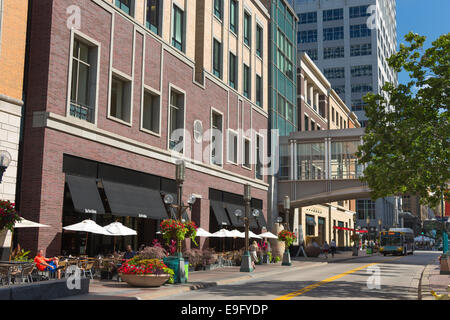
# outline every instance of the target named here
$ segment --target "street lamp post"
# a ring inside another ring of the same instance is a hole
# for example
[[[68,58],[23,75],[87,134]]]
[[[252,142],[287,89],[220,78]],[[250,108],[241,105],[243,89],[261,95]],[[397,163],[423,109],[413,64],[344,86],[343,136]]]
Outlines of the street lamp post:
[[[251,185],[245,185],[244,190],[244,198],[245,214],[244,218],[245,232],[245,251],[242,257],[241,267],[240,268],[240,272],[252,272],[253,270],[249,248],[249,227],[251,196]],[[239,217],[243,214],[239,209],[235,211],[235,215]],[[259,211],[257,214],[256,209],[253,215],[255,216],[259,215]]]
[[[441,200],[441,215],[442,231],[443,249],[443,254],[449,253],[448,252],[449,248],[448,247],[448,235],[446,229],[446,224],[444,220],[445,203],[444,200],[444,193],[442,193]]]
[[[368,236],[368,244],[370,244],[370,216],[368,215],[366,219],[367,226]]]
[[[285,218],[286,220],[285,222],[286,230],[289,231],[289,216],[290,204],[290,200],[289,196],[285,196],[284,199],[283,206],[285,214]],[[283,255],[282,265],[285,266],[290,266],[292,265],[291,260],[289,249],[287,246]]]
[[[353,221],[354,223],[353,228],[353,232],[354,236],[353,237],[353,249],[352,256],[358,256],[358,244],[356,242],[356,227],[357,215],[355,212],[353,215]]]
[[[0,152],[0,182],[1,184],[2,180],[3,175],[10,163],[12,158],[8,151],[3,150],[1,151]]]
[[[379,240],[379,247],[381,244],[381,234],[382,228],[381,230],[382,224],[382,219],[380,219],[382,218],[378,219],[379,233],[379,237],[378,242]]]
[[[182,220],[182,216],[189,208],[192,212],[192,207],[196,200],[196,198],[194,195],[190,195],[188,200],[188,204],[186,207],[182,201],[183,183],[184,185],[186,167],[185,167],[185,161],[181,161],[176,164],[176,173],[177,195],[177,201],[175,205],[172,195],[168,194],[164,195],[164,203],[170,208],[174,209],[176,213],[176,218],[178,222],[185,222]],[[175,276],[175,283],[186,283],[187,281],[185,273],[185,264],[184,259],[182,253],[182,240],[177,238],[177,252],[175,256],[168,257],[168,261],[172,260],[172,265],[176,265]]]

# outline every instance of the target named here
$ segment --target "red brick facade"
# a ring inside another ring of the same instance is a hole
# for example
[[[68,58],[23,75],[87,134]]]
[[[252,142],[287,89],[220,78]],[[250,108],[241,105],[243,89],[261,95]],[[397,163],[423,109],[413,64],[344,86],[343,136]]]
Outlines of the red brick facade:
[[[211,107],[223,113],[223,129],[240,129],[243,122],[245,131],[251,128],[257,131],[268,128],[267,113],[253,110],[250,102],[243,99],[241,110],[235,91],[206,78],[204,88],[194,82],[194,65],[186,62],[181,53],[177,54],[159,39],[114,10],[109,12],[92,1],[40,0],[38,5],[34,4],[32,9],[30,49],[30,65],[28,77],[26,104],[26,121],[24,129],[24,151],[20,211],[25,218],[51,225],[53,228],[32,229],[19,233],[19,244],[33,252],[39,248],[47,249],[47,255],[59,254],[61,250],[62,214],[65,175],[62,170],[63,155],[66,154],[173,179],[175,174],[174,164],[101,143],[72,134],[67,131],[33,124],[36,111],[43,111],[72,119],[67,113],[68,82],[69,78],[71,33],[66,24],[66,8],[74,3],[81,8],[82,20],[80,32],[100,43],[100,68],[98,86],[98,119],[96,128],[158,149],[167,150],[169,83],[186,92],[186,112],[185,127],[192,134],[194,120],[201,120],[205,131],[211,126],[210,115]],[[208,230],[210,215],[208,195],[209,187],[242,195],[245,181],[260,185],[252,188],[252,196],[263,201],[263,211],[267,221],[267,176],[263,182],[255,180],[255,169],[249,170],[226,162],[227,154],[225,150],[223,156],[224,166],[218,171],[230,177],[226,179],[196,170],[187,169],[184,187],[184,198],[192,192],[202,196],[201,203],[200,226]],[[133,78],[132,122],[129,126],[107,118],[110,65]],[[142,84],[142,79],[145,85],[161,93],[161,133],[160,137],[140,131]],[[111,32],[113,28],[114,47],[111,52]],[[224,134],[223,147],[227,146],[227,136]],[[145,75],[141,74],[143,62],[145,66]],[[112,65],[109,59],[112,51]],[[203,141],[204,148],[209,142]],[[256,146],[253,139],[252,150]],[[114,14],[114,29],[112,24]]]

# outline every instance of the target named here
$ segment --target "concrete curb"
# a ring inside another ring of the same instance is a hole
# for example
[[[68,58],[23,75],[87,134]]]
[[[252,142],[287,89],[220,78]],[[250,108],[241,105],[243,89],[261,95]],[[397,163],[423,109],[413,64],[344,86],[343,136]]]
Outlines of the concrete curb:
[[[279,269],[279,270],[263,272],[258,274],[250,274],[240,277],[228,279],[220,280],[212,282],[198,282],[191,285],[176,287],[178,288],[169,289],[159,292],[154,292],[147,294],[137,296],[136,298],[140,300],[145,300],[163,298],[168,296],[175,295],[195,290],[198,290],[223,285],[227,285],[243,281],[261,278],[286,272],[286,270],[295,271],[309,268],[314,267],[325,264],[327,262],[318,262],[316,263],[312,263],[308,265],[295,267],[286,267],[286,269]]]
[[[434,265],[432,264],[428,264],[424,269],[421,280],[420,293],[421,300],[434,300],[434,298],[431,293],[431,289],[429,283],[429,277],[432,269],[434,269]]]

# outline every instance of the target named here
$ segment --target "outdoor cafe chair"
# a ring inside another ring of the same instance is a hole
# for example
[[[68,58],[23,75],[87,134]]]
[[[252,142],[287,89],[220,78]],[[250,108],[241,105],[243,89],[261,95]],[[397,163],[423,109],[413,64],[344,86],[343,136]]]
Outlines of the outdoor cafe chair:
[[[11,274],[14,278],[14,283],[18,283],[17,279],[20,279],[20,283],[29,282],[29,283],[33,282],[32,274],[35,268],[35,264],[34,262],[32,263],[25,263],[20,266],[20,270],[16,270],[16,273]]]
[[[92,269],[93,271],[94,262],[88,262],[88,263],[84,265],[84,266],[80,268],[86,278],[86,275],[89,274],[90,278],[93,279],[93,274]]]
[[[0,268],[0,282],[3,286],[4,285],[6,280],[6,285],[9,285],[11,281],[10,271],[10,267],[9,266],[5,266],[1,265]]]

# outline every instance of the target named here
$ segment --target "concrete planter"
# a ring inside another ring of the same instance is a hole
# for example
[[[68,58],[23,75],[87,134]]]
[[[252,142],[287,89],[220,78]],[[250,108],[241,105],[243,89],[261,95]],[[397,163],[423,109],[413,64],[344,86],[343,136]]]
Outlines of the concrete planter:
[[[444,255],[443,254],[440,258],[440,274],[450,274],[450,256]]]
[[[126,274],[120,273],[120,275],[123,281],[127,282],[129,285],[139,287],[157,287],[161,286],[166,283],[169,279],[171,275],[165,274],[158,275],[152,274],[140,275],[130,274]]]

